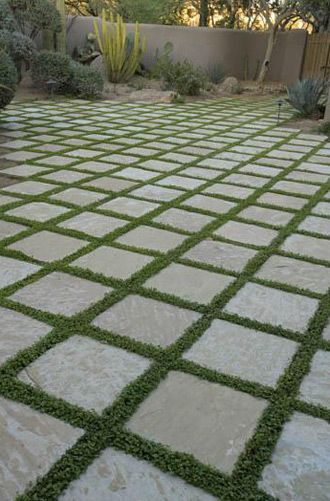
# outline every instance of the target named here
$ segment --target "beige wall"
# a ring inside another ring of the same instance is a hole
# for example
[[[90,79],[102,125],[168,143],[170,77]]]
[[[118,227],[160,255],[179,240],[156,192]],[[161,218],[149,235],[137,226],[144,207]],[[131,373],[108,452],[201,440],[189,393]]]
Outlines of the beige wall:
[[[173,43],[173,60],[182,60],[187,59],[197,66],[207,69],[211,66],[221,63],[228,75],[235,76],[240,79],[244,79],[244,69],[247,61],[251,80],[255,73],[258,62],[262,65],[267,39],[267,33],[235,30],[176,26],[155,25],[141,24],[141,34],[147,38],[147,49],[144,59],[144,63],[147,67],[151,66],[155,58],[155,53],[157,48],[161,50],[165,43],[169,41]],[[304,49],[307,37],[305,30],[295,30],[279,34],[272,61],[268,80],[290,83],[299,78],[303,60]],[[93,31],[93,17],[78,17],[69,20],[67,25],[71,25],[68,31],[68,48],[70,53],[77,47],[83,47],[86,34]],[[135,25],[128,25],[128,31],[132,31]]]

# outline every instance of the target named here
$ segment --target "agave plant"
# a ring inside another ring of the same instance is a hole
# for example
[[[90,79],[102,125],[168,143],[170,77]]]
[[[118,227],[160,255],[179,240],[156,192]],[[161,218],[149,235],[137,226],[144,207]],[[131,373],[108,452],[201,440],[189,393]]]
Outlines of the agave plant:
[[[126,31],[126,25],[119,14],[115,22],[113,15],[110,15],[110,19],[108,22],[104,10],[102,15],[101,34],[98,25],[97,20],[94,20],[94,28],[100,50],[103,56],[108,79],[110,82],[117,83],[127,82],[134,74],[139,66],[141,58],[145,50],[146,45],[145,40],[141,40],[140,32],[138,23],[136,23],[135,31],[132,38],[128,37]]]
[[[287,100],[294,108],[298,110],[300,114],[306,117],[315,116],[319,116],[325,99],[326,90],[330,82],[320,78],[305,78],[307,79],[299,80],[287,88],[287,92],[288,96]]]

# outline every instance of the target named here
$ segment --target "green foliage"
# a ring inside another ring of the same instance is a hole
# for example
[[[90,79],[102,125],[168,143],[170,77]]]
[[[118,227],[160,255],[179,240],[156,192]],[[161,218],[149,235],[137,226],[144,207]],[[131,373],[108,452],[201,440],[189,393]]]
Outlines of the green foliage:
[[[104,83],[101,74],[96,70],[88,66],[79,63],[72,60],[70,64],[70,69],[71,73],[68,87],[68,91],[74,95],[83,98],[95,98],[99,96],[102,92]]]
[[[45,88],[47,87],[47,81],[51,79],[57,81],[56,91],[60,92],[66,89],[65,87],[69,81],[71,74],[71,59],[68,55],[57,52],[47,51],[39,52],[32,63],[32,78],[35,84]]]
[[[306,78],[298,81],[292,85],[287,87],[287,92],[288,96],[287,100],[302,116],[309,117],[315,116],[316,117],[320,116],[322,105],[324,105],[325,92],[329,83],[322,79]]]
[[[190,62],[186,60],[183,62],[173,62],[170,55],[172,51],[172,44],[168,41],[165,45],[161,54],[156,53],[157,62],[151,72],[152,76],[163,81],[164,87],[167,90],[172,90],[181,95],[199,95],[202,89],[206,88],[209,82],[206,74],[199,68],[194,67]]]
[[[4,30],[0,30],[0,44],[6,51],[17,65],[18,67],[22,61],[31,61],[35,53],[35,47],[32,40],[27,36],[20,32],[16,31],[12,32],[6,29],[2,29]]]
[[[109,81],[115,83],[127,82],[135,73],[139,67],[141,58],[145,50],[145,41],[141,41],[139,26],[136,23],[135,31],[133,36],[126,36],[126,26],[122,18],[118,15],[115,23],[112,13],[110,17],[110,22],[107,21],[105,11],[102,12],[102,26],[100,34],[97,20],[94,20],[94,28],[100,49],[104,59],[107,75]]]
[[[17,71],[15,65],[10,57],[5,51],[1,50],[0,53],[0,110],[6,106],[10,103],[14,96],[18,79]]]
[[[60,15],[53,2],[49,0],[8,0],[8,3],[14,15],[15,20],[18,26],[18,30],[34,39],[40,31],[46,29],[55,32],[60,32],[62,28],[61,19]]]
[[[207,72],[207,75],[210,81],[214,84],[218,84],[222,82],[226,76],[223,66],[219,63],[213,65],[209,65]]]
[[[35,84],[39,86],[47,89],[47,81],[52,80],[56,81],[56,85],[54,91],[58,93],[74,95],[84,98],[91,98],[98,97],[102,91],[103,87],[103,80],[101,74],[96,70],[72,60],[68,55],[59,52],[45,51],[41,51],[35,58],[32,65],[32,78]]]
[[[330,121],[328,121],[319,126],[319,132],[326,135],[330,138]]]

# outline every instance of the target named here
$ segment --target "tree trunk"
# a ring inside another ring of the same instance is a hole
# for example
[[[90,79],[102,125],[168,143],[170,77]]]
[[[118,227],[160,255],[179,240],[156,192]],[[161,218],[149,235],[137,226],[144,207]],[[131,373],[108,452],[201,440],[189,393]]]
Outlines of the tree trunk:
[[[63,0],[55,0],[55,4],[60,14],[61,18],[62,29],[60,33],[56,33],[55,37],[56,51],[63,53],[66,53],[66,22],[65,1]]]
[[[200,15],[199,26],[208,26],[209,18],[209,9],[208,0],[200,0]]]
[[[275,24],[271,29],[269,33],[266,51],[264,60],[257,80],[258,85],[261,86],[264,84],[268,71],[269,71],[271,59],[276,40],[276,38],[278,30],[278,24]]]

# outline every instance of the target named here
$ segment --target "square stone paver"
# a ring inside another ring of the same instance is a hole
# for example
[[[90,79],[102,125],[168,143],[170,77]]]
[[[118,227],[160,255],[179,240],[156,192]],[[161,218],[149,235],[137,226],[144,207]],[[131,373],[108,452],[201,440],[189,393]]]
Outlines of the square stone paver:
[[[330,219],[325,218],[316,216],[309,216],[298,226],[298,230],[303,230],[309,232],[318,233],[325,236],[330,236]]]
[[[74,150],[66,153],[66,155],[74,157],[87,158],[93,158],[98,156],[102,154],[102,151],[98,150],[86,149],[82,148],[80,149]]]
[[[83,179],[86,178],[90,177],[90,174],[67,170],[59,170],[43,176],[42,175],[42,179],[46,180],[50,180],[55,182],[66,183],[74,183]]]
[[[299,398],[309,403],[316,405],[320,405],[329,409],[330,409],[330,352],[319,350],[314,356],[311,365],[310,371],[304,378],[300,387]]]
[[[164,201],[164,202],[171,201],[183,195],[186,192],[172,188],[168,188],[160,186],[154,185],[145,185],[140,188],[134,190],[130,192],[130,196],[131,195],[138,197],[144,198],[161,202]]]
[[[231,271],[240,272],[244,269],[248,261],[254,257],[257,251],[243,247],[223,242],[216,241],[209,239],[201,242],[192,248],[181,257],[191,260],[227,269]]]
[[[330,216],[330,203],[328,202],[320,202],[312,209],[312,213],[321,215]],[[0,206],[1,204],[1,196],[0,198]]]
[[[21,350],[25,349],[40,339],[51,331],[53,327],[15,311],[6,308],[0,307],[0,364],[1,364]]]
[[[0,241],[6,238],[12,237],[13,236],[27,229],[27,227],[16,223],[0,220]]]
[[[200,314],[193,311],[182,308],[148,298],[146,298],[136,295],[130,295],[125,298],[95,318],[93,324],[103,329],[143,342],[152,344],[157,346],[166,347],[176,341],[192,323],[200,318]]]
[[[11,203],[21,200],[16,197],[9,196],[5,195],[0,195],[0,207],[2,207]]]
[[[118,168],[118,166],[98,161],[90,160],[90,161],[79,163],[78,165],[72,166],[69,168],[85,171],[85,170],[91,173],[101,173],[113,170],[114,168]]]
[[[105,295],[113,290],[109,287],[106,287],[100,284],[93,282],[64,273],[58,272],[54,272],[24,287],[9,297],[13,300],[31,307],[55,314],[59,314],[71,316],[87,308],[98,301],[102,300]]]
[[[42,202],[32,202],[27,204],[20,206],[14,209],[9,210],[6,214],[13,216],[20,217],[25,219],[34,220],[39,222],[43,222],[48,221],[61,215],[69,211],[67,208],[55,205]]]
[[[279,378],[289,364],[298,346],[295,342],[269,334],[254,330],[222,320],[214,320],[211,326],[195,344],[185,353],[184,357],[204,367],[264,385],[275,387]]]
[[[159,176],[160,174],[159,172],[132,167],[128,167],[116,172],[116,175],[122,177],[128,178],[139,181],[146,181],[154,178]]]
[[[318,418],[295,412],[290,421],[285,424],[283,430],[271,459],[271,463],[266,466],[263,472],[259,487],[273,497],[282,501],[290,500],[309,501],[326,501],[329,497],[330,471],[329,466],[330,444],[330,424]]]
[[[161,160],[155,159],[151,159],[140,163],[140,165],[144,167],[145,168],[154,170],[162,172],[170,172],[180,167],[178,164]]]
[[[277,206],[283,208],[289,208],[298,210],[302,208],[308,201],[308,199],[295,197],[288,195],[283,195],[275,193],[267,192],[257,199],[257,202]]]
[[[106,194],[86,190],[78,188],[70,188],[65,190],[50,197],[52,199],[69,203],[80,206],[85,206],[96,202],[106,198]]]
[[[56,185],[47,183],[43,183],[38,181],[34,181],[25,181],[3,188],[8,192],[29,195],[38,195],[54,189],[57,187]]]
[[[54,155],[42,159],[35,162],[41,165],[57,167],[62,167],[70,165],[76,162],[78,160],[76,159],[70,158],[66,156]]]
[[[104,210],[108,210],[133,217],[140,217],[155,209],[159,207],[159,204],[142,200],[137,200],[132,198],[124,197],[118,197],[114,199],[99,206],[98,209]]]
[[[8,247],[10,249],[17,250],[37,260],[50,262],[52,261],[61,259],[68,255],[72,254],[88,244],[88,242],[71,237],[47,231],[41,231],[18,241]]]
[[[300,295],[294,294],[252,283],[247,283],[228,303],[224,311],[264,323],[282,327],[286,329],[303,332],[307,329],[308,323],[315,313],[319,302],[315,299]]]
[[[257,246],[262,247],[270,244],[273,239],[277,236],[277,231],[270,229],[266,229],[262,227],[251,224],[249,224],[233,221],[229,221],[222,226],[214,232],[215,235],[226,238],[226,239]]]
[[[125,245],[148,249],[156,251],[165,252],[178,246],[185,240],[186,236],[181,235],[170,231],[158,229],[146,226],[140,226],[119,237],[116,241]]]
[[[83,431],[55,418],[37,411],[23,404],[0,397],[0,419],[1,423],[0,432],[0,500],[5,501],[12,501],[18,494],[22,494],[30,486],[49,471],[52,466],[78,439],[82,435]]]
[[[311,257],[317,259],[330,261],[330,241],[326,239],[318,238],[315,237],[296,234],[292,234],[285,240],[281,247],[282,250],[304,256]]]
[[[318,265],[295,259],[282,256],[273,255],[263,265],[256,274],[257,277],[263,279],[290,285],[300,288],[305,288],[318,293],[325,294],[330,286],[330,269],[324,266]]]
[[[26,368],[18,374],[19,379],[27,383],[42,389],[48,393],[78,406],[101,413],[103,409],[111,404],[124,388],[128,384],[143,373],[149,366],[149,361],[143,357],[109,345],[101,343],[95,340],[84,336],[76,335],[50,349]]]
[[[193,302],[198,302],[203,304],[207,304],[212,300],[214,296],[222,292],[229,284],[233,282],[234,278],[229,276],[192,267],[173,263],[145,282],[146,287],[154,288],[164,293],[175,295],[183,299]]]
[[[154,221],[160,223],[164,224],[181,229],[191,233],[200,231],[204,226],[208,224],[212,221],[214,221],[213,217],[202,214],[197,213],[174,208],[171,208],[155,218]]]
[[[188,206],[203,210],[204,210],[220,214],[224,214],[230,211],[236,205],[235,203],[213,197],[197,194],[187,199],[181,204]]]
[[[215,184],[210,186],[204,190],[204,193],[208,193],[223,196],[231,197],[237,199],[245,199],[254,193],[254,189],[234,185],[222,183]]]
[[[84,212],[78,215],[59,224],[60,227],[78,231],[85,233],[92,236],[98,237],[102,237],[107,234],[117,229],[126,225],[127,221],[120,219],[115,218],[111,216],[107,216],[100,214],[92,212]]]
[[[71,263],[74,266],[78,266],[85,269],[88,269],[95,273],[100,273],[107,277],[112,277],[125,280],[129,278],[133,274],[140,270],[154,259],[152,257],[129,251],[112,247],[101,246],[95,250],[79,258]]]
[[[278,190],[286,192],[293,194],[297,194],[308,195],[310,196],[316,193],[320,188],[321,187],[309,184],[283,180],[276,183],[272,188],[272,190]]]
[[[328,322],[322,333],[322,335],[325,340],[330,341],[330,321],[328,321]]]
[[[255,206],[249,206],[239,213],[237,215],[238,217],[268,224],[281,227],[287,225],[294,216],[294,214],[285,211]]]
[[[146,461],[138,459],[121,451],[111,448],[107,448],[102,453],[87,469],[78,480],[73,481],[61,497],[59,501],[76,501],[104,500],[112,498],[117,501],[137,500],[150,501],[185,501],[215,501],[215,498],[200,489],[188,484],[183,480],[169,473],[165,473]],[[118,472],[120,472],[120,483],[118,483]]]
[[[187,190],[195,189],[205,183],[205,181],[203,180],[177,175],[173,175],[171,176],[165,177],[165,178],[159,181],[157,181],[157,184],[164,186],[171,186],[181,188]]]
[[[192,454],[200,461],[216,468],[225,473],[231,472],[248,439],[252,436],[258,421],[267,404],[265,401],[226,387],[200,379],[194,376],[172,371],[140,406],[127,425],[129,430],[143,437],[168,446],[177,451]]]
[[[4,256],[0,256],[0,289],[6,287],[15,283],[38,271],[41,267],[34,264]]]
[[[138,183],[132,181],[111,177],[101,177],[94,180],[87,182],[83,186],[99,189],[116,193],[127,189],[133,187]]]

